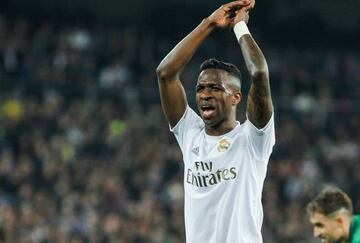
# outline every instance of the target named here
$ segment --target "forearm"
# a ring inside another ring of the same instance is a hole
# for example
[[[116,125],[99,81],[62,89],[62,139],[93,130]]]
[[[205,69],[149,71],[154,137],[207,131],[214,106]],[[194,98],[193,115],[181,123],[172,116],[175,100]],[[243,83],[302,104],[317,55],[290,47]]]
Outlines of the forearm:
[[[247,69],[251,77],[255,77],[257,75],[261,72],[267,75],[268,75],[268,69],[266,60],[262,52],[255,41],[252,37],[251,35],[244,35],[244,36],[240,38],[239,42],[244,59]]]
[[[198,26],[179,43],[175,46],[173,50],[163,59],[157,68],[157,73],[159,77],[159,80],[167,79],[173,80],[178,79],[181,72],[185,66],[190,60],[193,55],[198,48],[205,39],[212,31],[214,27],[208,19],[204,19]]]
[[[249,120],[258,128],[262,128],[266,125],[270,118],[273,110],[273,107],[271,97],[268,68],[266,60],[262,52],[254,40],[250,35],[245,35],[240,38],[239,42],[247,69],[251,77],[252,83],[249,92],[247,104],[247,112]]]

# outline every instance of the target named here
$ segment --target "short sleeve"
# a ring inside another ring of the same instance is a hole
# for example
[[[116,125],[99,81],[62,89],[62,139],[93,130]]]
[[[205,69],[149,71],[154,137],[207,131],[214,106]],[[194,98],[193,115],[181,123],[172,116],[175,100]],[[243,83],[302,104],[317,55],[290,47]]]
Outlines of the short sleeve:
[[[261,129],[257,128],[254,124],[251,123],[249,119],[246,120],[245,125],[247,130],[249,146],[251,151],[254,155],[257,160],[267,163],[268,161],[274,145],[275,143],[275,137],[274,116],[274,112],[266,125],[262,128]]]
[[[187,105],[186,109],[183,115],[176,125],[172,128],[170,126],[170,131],[174,134],[182,152],[184,152],[184,148],[187,141],[187,140],[192,139],[192,134],[196,134],[196,131],[198,131],[204,127],[203,122],[201,118]]]

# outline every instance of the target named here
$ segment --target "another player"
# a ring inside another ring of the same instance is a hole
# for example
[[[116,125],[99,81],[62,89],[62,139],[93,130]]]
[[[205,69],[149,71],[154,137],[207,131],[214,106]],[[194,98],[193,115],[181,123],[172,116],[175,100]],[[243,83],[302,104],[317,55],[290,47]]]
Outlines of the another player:
[[[351,200],[347,194],[338,188],[334,187],[325,189],[312,201],[308,205],[307,209],[310,220],[314,227],[314,236],[320,238],[325,243],[360,243],[360,215],[353,215],[353,208]]]
[[[270,91],[268,68],[265,58],[247,28],[248,11],[254,6],[254,0],[240,0],[223,5],[206,18],[165,57],[157,68],[158,81],[163,109],[166,117],[183,153],[184,165],[185,211],[185,221],[187,243],[262,243],[261,229],[263,216],[261,200],[263,185],[267,169],[267,165],[275,140],[273,109]],[[240,71],[234,65],[210,59],[203,63],[196,84],[196,102],[200,117],[187,105],[186,95],[180,80],[180,75],[183,69],[200,45],[210,34],[216,28],[226,29],[233,27],[242,52],[246,66],[252,81],[247,101],[247,120],[241,125],[236,119],[236,109],[241,99]]]

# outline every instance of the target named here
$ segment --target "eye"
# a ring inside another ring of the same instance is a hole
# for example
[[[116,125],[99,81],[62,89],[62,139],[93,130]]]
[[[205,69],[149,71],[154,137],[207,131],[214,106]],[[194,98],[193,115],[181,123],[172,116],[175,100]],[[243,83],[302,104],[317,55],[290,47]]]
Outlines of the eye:
[[[202,91],[204,88],[205,87],[199,86],[196,87],[196,92],[198,93]]]

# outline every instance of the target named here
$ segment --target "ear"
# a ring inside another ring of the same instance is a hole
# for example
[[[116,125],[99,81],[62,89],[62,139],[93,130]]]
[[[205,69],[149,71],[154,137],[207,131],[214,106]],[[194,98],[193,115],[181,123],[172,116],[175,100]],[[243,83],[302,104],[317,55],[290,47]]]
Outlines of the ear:
[[[339,216],[336,216],[335,220],[338,225],[343,225],[345,221],[343,217],[341,215],[337,215]]]
[[[237,92],[233,94],[232,101],[232,105],[236,105],[235,106],[240,103],[242,96],[241,92]]]

